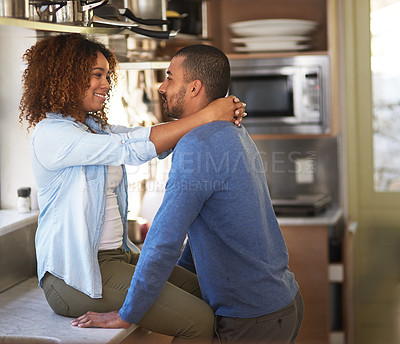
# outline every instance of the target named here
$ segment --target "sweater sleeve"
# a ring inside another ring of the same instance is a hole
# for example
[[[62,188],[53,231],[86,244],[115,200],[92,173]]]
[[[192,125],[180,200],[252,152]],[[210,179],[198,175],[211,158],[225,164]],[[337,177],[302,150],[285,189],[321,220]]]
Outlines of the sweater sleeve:
[[[157,213],[147,236],[124,303],[119,312],[122,319],[131,323],[138,323],[159,295],[180,255],[180,250],[190,226],[199,214],[205,201],[210,197],[210,188],[201,188],[204,178],[203,167],[204,161],[201,157],[203,149],[200,143],[184,140],[184,144],[180,142],[176,148],[173,156],[171,169],[162,205]]]
[[[193,259],[192,253],[191,252],[190,243],[188,240],[187,242],[177,264],[178,265],[196,274],[196,268]]]

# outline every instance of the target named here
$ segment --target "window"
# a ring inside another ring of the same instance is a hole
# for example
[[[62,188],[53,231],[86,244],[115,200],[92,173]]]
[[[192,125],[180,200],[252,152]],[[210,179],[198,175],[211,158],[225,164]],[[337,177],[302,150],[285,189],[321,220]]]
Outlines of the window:
[[[400,191],[400,137],[399,133],[400,127],[400,41],[398,37],[400,30],[400,0],[371,0],[371,26],[371,57],[372,89],[373,97],[372,101],[373,115],[374,186],[375,192],[387,192]]]

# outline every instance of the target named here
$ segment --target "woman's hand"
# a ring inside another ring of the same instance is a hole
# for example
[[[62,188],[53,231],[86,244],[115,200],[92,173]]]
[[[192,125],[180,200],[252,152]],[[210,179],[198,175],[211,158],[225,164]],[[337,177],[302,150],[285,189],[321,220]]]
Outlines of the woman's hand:
[[[156,149],[157,155],[174,147],[182,136],[196,127],[215,121],[229,121],[233,122],[239,127],[243,117],[246,116],[244,103],[234,96],[230,96],[225,98],[219,98],[197,112],[193,114],[175,121],[153,126],[150,134],[150,138]]]
[[[118,311],[111,311],[113,312],[103,313],[89,312],[71,321],[71,326],[77,326],[83,328],[89,327],[112,328],[128,328],[131,324],[123,320],[119,315]]]
[[[211,117],[211,121],[218,121],[222,120],[234,122],[238,127],[242,121],[243,117],[247,115],[245,112],[245,108],[246,104],[241,102],[237,97],[232,95],[225,98],[219,98],[210,103],[205,109]]]

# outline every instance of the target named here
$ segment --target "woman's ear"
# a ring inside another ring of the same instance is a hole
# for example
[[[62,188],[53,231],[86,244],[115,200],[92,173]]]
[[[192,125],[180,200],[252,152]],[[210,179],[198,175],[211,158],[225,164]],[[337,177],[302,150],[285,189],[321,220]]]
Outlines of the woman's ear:
[[[195,80],[191,83],[190,96],[193,97],[194,97],[198,95],[202,88],[202,82],[199,80]]]

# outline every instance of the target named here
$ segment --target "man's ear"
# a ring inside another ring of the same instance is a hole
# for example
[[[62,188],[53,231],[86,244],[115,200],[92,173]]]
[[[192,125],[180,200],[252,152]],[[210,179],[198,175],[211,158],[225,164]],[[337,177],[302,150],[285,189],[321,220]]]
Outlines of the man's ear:
[[[192,84],[191,87],[190,92],[190,96],[193,97],[197,96],[201,90],[203,85],[202,86],[202,82],[199,80],[195,80],[190,84]]]

